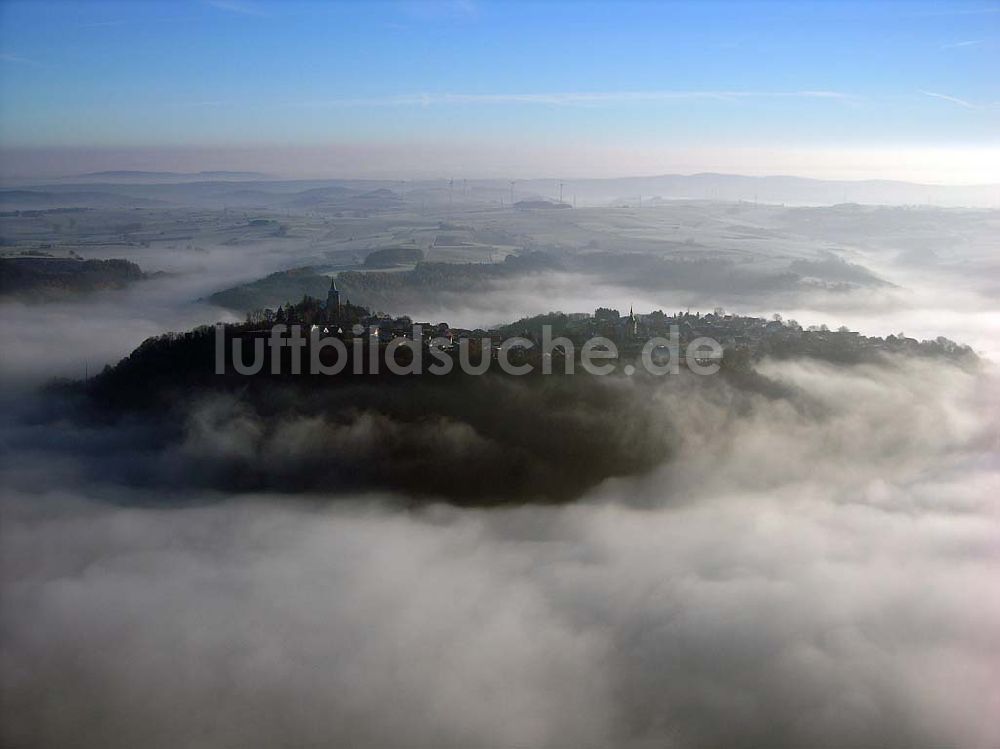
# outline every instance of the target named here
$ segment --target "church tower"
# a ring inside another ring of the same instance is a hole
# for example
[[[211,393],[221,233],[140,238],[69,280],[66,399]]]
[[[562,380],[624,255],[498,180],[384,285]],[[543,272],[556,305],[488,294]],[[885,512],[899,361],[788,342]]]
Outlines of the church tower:
[[[339,319],[341,312],[340,292],[337,288],[335,279],[332,279],[330,288],[328,292],[326,307],[328,315]]]

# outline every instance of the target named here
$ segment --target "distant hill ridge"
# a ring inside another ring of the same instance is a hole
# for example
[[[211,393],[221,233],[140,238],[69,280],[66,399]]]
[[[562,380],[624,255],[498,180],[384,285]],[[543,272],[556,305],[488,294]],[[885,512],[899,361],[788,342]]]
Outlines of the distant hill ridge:
[[[127,170],[113,170],[84,173],[77,175],[68,176],[68,178],[96,178],[157,179],[212,178],[235,179],[267,179],[267,175],[263,173],[250,171],[210,171],[188,172]]]
[[[6,183],[0,194],[0,202],[30,205],[66,205],[75,199],[78,205],[105,205],[117,201],[121,205],[135,205],[139,199],[199,207],[294,208],[309,210],[385,211],[457,204],[509,206],[512,198],[517,207],[638,207],[664,200],[695,200],[812,206],[847,204],[987,208],[1000,207],[1000,184],[968,185],[935,185],[889,180],[826,180],[793,176],[755,176],[706,173],[582,179],[517,179],[514,191],[507,179],[462,179],[462,189],[456,193],[447,179],[412,180],[312,179],[275,179],[255,172],[209,171],[194,173],[132,171],[104,171],[40,183]],[[101,194],[69,196],[68,192]]]

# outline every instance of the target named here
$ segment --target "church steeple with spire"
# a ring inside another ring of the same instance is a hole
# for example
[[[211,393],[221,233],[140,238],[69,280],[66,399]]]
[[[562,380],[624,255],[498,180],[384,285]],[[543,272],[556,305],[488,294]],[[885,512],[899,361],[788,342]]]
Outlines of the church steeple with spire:
[[[326,307],[328,315],[335,318],[339,317],[341,313],[341,306],[340,293],[337,287],[335,277],[331,282],[330,288],[328,292]]]

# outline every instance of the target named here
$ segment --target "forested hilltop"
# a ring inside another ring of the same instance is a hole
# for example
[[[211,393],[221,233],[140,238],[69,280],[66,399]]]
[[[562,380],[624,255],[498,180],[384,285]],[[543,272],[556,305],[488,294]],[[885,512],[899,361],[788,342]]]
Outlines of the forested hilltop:
[[[143,279],[147,276],[136,263],[123,259],[87,260],[75,257],[58,257],[40,254],[0,257],[0,297],[14,298],[31,302],[45,302],[106,289],[120,289]]]

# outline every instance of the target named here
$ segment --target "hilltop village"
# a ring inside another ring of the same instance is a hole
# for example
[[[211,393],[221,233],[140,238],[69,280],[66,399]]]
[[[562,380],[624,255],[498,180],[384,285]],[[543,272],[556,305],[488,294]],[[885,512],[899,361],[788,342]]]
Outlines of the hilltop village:
[[[546,325],[551,336],[566,338],[579,348],[586,341],[600,336],[613,342],[621,360],[636,358],[650,339],[669,338],[675,333],[682,347],[702,337],[717,341],[730,361],[747,361],[769,355],[779,357],[806,356],[848,363],[866,360],[885,352],[976,359],[973,349],[942,337],[920,341],[900,333],[883,337],[865,336],[844,327],[832,331],[825,325],[805,327],[776,313],[770,318],[730,314],[719,308],[705,314],[690,311],[637,313],[631,308],[627,314],[602,306],[590,313],[551,312],[490,329],[463,329],[444,322],[420,322],[407,317],[377,313],[342,298],[334,278],[325,301],[306,296],[299,303],[249,313],[245,322],[231,327],[238,337],[252,337],[269,334],[275,325],[300,325],[309,331],[353,341],[361,337],[367,345],[387,346],[393,339],[412,339],[416,331],[425,347],[434,338],[435,345],[447,349],[468,338],[475,345],[488,337],[495,353],[505,341],[518,337],[539,345]],[[535,344],[533,353],[522,353],[529,358],[542,355]]]

